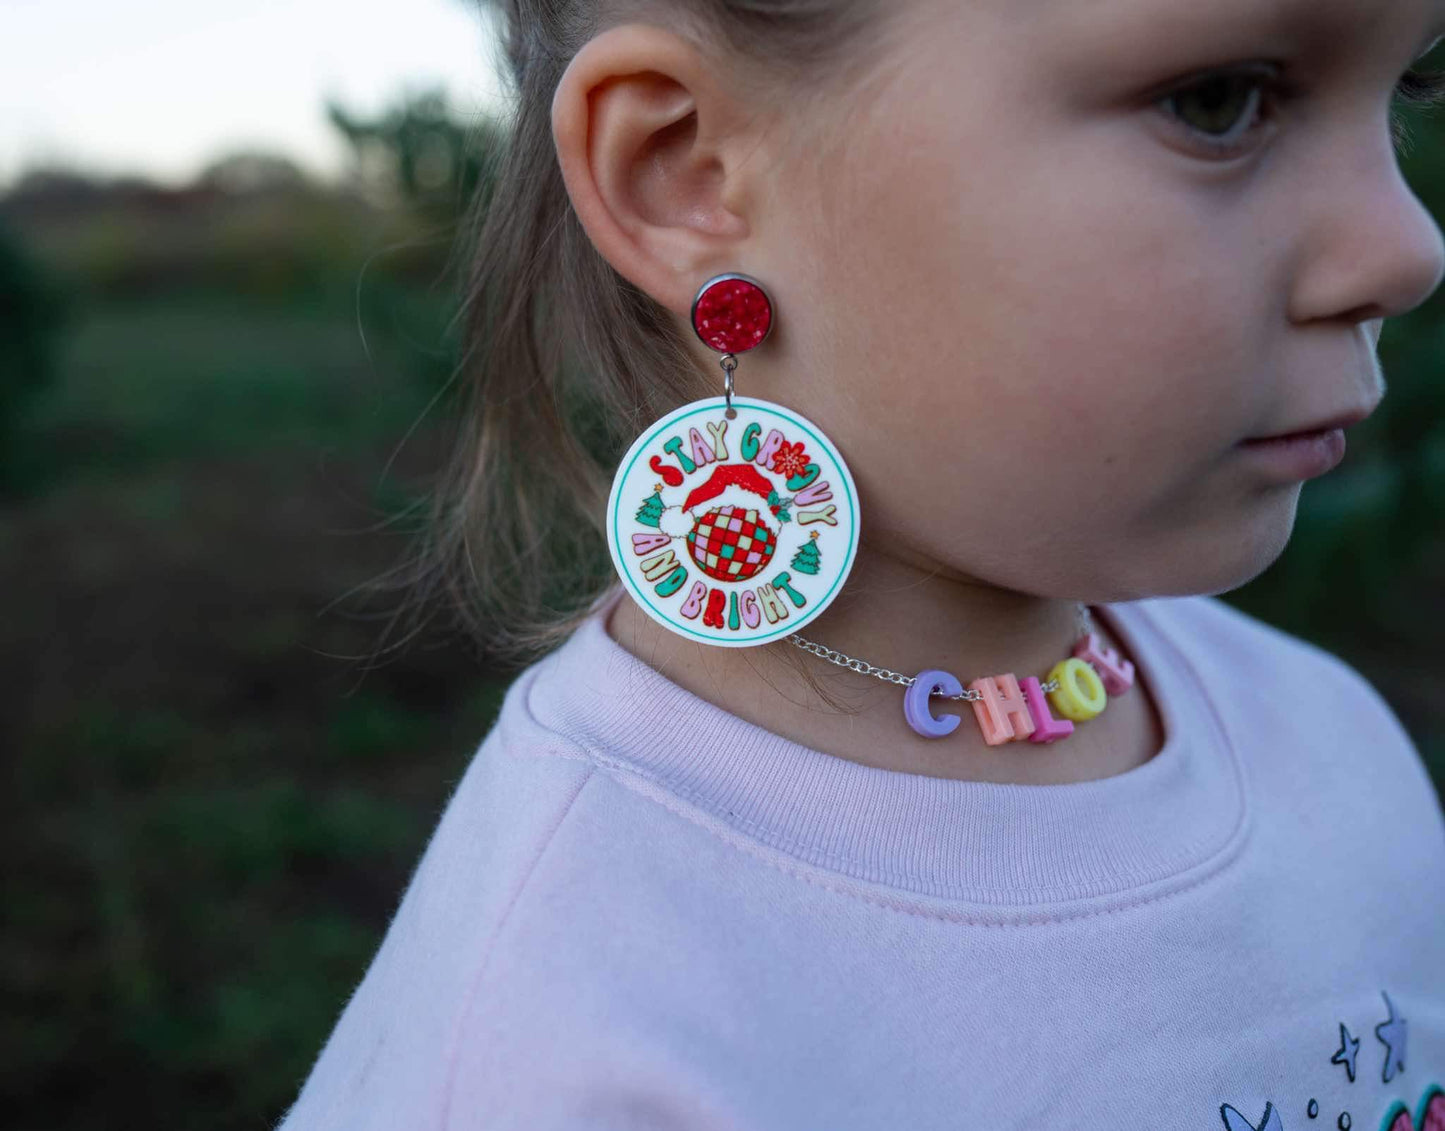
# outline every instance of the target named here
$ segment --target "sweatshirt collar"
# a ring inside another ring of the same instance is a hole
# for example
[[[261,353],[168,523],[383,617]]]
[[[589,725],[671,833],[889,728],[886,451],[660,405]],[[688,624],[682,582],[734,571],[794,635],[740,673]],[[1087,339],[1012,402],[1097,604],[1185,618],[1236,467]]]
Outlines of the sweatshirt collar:
[[[635,657],[607,634],[604,623],[621,590],[606,597],[563,646],[537,665],[524,699],[534,721],[597,754],[613,769],[638,775],[752,839],[805,863],[875,885],[994,909],[1042,907],[1179,886],[1220,863],[1245,832],[1246,796],[1236,753],[1191,660],[1164,632],[1157,613],[1169,597],[1095,607],[1126,647],[1160,707],[1165,743],[1150,761],[1111,777],[1085,782],[1043,785],[962,781],[876,768],[806,747],[732,715],[682,688]]]

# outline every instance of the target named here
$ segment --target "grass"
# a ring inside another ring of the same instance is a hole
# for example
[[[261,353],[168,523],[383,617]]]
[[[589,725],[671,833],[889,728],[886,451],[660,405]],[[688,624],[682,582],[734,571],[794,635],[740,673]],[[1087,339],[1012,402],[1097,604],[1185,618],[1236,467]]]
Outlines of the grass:
[[[342,304],[318,310],[263,303],[241,305],[203,296],[189,299],[105,304],[89,311],[64,344],[60,378],[34,410],[28,423],[29,457],[70,479],[83,474],[110,476],[167,460],[206,460],[280,451],[306,452],[315,458],[367,451],[398,439],[409,421],[421,414],[445,374],[438,358],[397,340],[397,326],[366,327]]]
[[[32,493],[0,510],[0,581],[11,599],[0,647],[5,665],[4,746],[18,752],[3,814],[10,865],[3,888],[9,923],[0,958],[10,989],[1,1080],[11,1127],[149,1126],[269,1127],[291,1101],[346,999],[363,974],[448,795],[492,720],[509,677],[480,670],[460,642],[437,635],[377,666],[363,659],[376,643],[378,603],[342,597],[392,565],[407,545],[395,511],[417,496],[441,446],[435,419],[423,418],[411,442],[397,448],[436,390],[445,350],[421,345],[445,315],[410,295],[412,323],[357,326],[354,306],[240,304],[206,296],[101,304],[88,310],[65,346],[59,380],[32,412],[23,439]]]

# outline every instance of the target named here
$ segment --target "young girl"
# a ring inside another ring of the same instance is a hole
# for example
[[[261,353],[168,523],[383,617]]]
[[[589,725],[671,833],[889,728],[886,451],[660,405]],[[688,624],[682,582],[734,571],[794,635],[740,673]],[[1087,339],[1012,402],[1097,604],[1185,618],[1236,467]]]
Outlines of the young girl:
[[[477,239],[467,361],[479,411],[438,545],[491,644],[550,651],[518,678],[442,818],[373,962],[282,1127],[542,1129],[1145,1128],[1445,1128],[1445,820],[1417,752],[1378,692],[1341,660],[1235,610],[1216,596],[1258,576],[1286,546],[1302,484],[1338,463],[1344,426],[1371,413],[1385,391],[1375,349],[1382,322],[1422,303],[1442,279],[1441,232],[1402,179],[1391,144],[1391,95],[1431,96],[1412,64],[1445,30],[1445,10],[1420,0],[670,0],[511,0],[505,12],[517,118]]]

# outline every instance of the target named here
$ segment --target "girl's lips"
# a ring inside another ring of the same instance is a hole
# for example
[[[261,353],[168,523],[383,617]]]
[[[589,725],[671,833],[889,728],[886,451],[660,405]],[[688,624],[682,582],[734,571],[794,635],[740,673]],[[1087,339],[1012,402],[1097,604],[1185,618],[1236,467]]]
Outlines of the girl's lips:
[[[1284,481],[1301,481],[1322,475],[1339,465],[1345,455],[1346,441],[1342,426],[1275,437],[1242,441],[1240,447],[1254,463],[1273,476]]]
[[[1375,405],[1345,411],[1329,419],[1314,422],[1301,429],[1286,433],[1277,434],[1272,436],[1253,438],[1244,442],[1251,443],[1275,440],[1303,438],[1334,430],[1344,429],[1365,419],[1373,412]]]

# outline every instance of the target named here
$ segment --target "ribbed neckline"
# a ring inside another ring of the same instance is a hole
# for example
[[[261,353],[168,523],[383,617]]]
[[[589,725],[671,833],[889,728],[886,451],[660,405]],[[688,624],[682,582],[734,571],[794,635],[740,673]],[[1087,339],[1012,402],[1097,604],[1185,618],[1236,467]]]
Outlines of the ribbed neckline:
[[[1242,770],[1208,693],[1186,655],[1167,637],[1150,608],[1178,597],[1095,606],[1124,644],[1161,709],[1165,744],[1151,760],[1124,773],[1088,782],[1040,785],[962,781],[881,769],[811,749],[737,717],[690,693],[635,657],[607,634],[604,620],[621,593],[616,590],[563,646],[536,667],[524,699],[532,720],[659,786],[753,839],[813,865],[898,890],[995,907],[1037,906],[1123,893],[1171,881],[1208,865],[1242,835],[1247,811]]]

